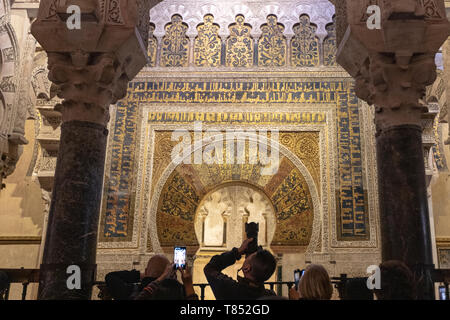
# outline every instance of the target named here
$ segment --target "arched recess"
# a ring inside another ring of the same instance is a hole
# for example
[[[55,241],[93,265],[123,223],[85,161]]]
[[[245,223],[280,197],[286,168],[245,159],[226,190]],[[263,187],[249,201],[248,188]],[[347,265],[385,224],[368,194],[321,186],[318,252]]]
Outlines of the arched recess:
[[[211,182],[206,184],[205,188],[193,187],[197,182],[186,184],[182,181],[180,173],[186,172],[196,181],[198,170],[191,171],[188,166],[171,162],[164,171],[161,177],[155,186],[147,215],[147,225],[148,229],[147,236],[147,243],[151,243],[152,251],[169,253],[173,245],[187,244],[193,254],[198,248],[198,241],[195,236],[193,220],[198,206],[203,196],[221,184],[229,181],[217,181],[218,176],[208,172]],[[306,189],[305,193],[309,200],[307,207],[311,210],[310,215],[311,219],[309,227],[301,242],[295,243],[299,238],[299,234],[306,231],[295,229],[295,218],[289,221],[289,215],[297,211],[293,205],[287,209],[292,208],[285,223],[293,228],[292,232],[284,232],[284,236],[290,236],[294,247],[298,248],[303,247],[302,251],[312,252],[321,245],[321,231],[323,211],[317,187],[309,171],[299,158],[284,146],[273,140],[268,139],[265,145],[279,151],[280,158],[279,167],[277,172],[262,189],[269,188],[273,191],[269,194],[278,215],[280,212],[273,198],[278,189],[289,193],[289,186],[282,184],[291,181],[299,182],[292,185],[294,190]],[[165,226],[161,224],[161,209],[165,205],[164,212],[170,211],[172,215],[184,218],[187,223],[183,226],[182,220],[167,222]],[[195,151],[208,145],[212,141],[204,139],[201,144],[195,145],[191,153],[186,158],[191,156]],[[169,197],[172,203],[174,199],[183,206],[176,208],[164,203]],[[237,175],[235,180],[253,184],[249,179],[242,179]],[[259,143],[256,137],[247,137],[248,142]],[[302,197],[290,197],[285,193],[286,199],[302,200]],[[288,245],[288,242],[278,241],[279,246]],[[252,167],[252,172],[262,167],[259,165]],[[220,171],[219,166],[213,166],[212,170]],[[176,190],[182,190],[181,192],[171,193]],[[246,139],[238,138],[237,142]],[[198,194],[196,190],[204,190]],[[214,141],[220,141],[220,136]],[[188,199],[182,196],[189,195]],[[186,212],[190,212],[189,217]],[[281,198],[285,199],[282,194]]]
[[[259,222],[259,239],[258,244],[268,249],[272,243],[276,230],[276,220],[275,209],[271,200],[264,189],[249,182],[233,181],[220,184],[204,195],[202,199],[197,207],[194,218],[194,223],[195,233],[200,244],[200,250],[230,249],[241,244],[244,238],[245,232],[244,222]],[[205,235],[213,230],[208,230],[206,219],[215,209],[219,209],[221,218],[223,223],[220,230],[213,231],[221,234],[220,244],[208,244]]]

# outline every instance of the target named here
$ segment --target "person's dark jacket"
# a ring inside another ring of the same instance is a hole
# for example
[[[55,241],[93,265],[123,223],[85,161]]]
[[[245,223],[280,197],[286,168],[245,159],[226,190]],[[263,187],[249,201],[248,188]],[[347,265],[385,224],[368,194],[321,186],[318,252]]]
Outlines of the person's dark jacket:
[[[232,265],[241,258],[237,248],[233,248],[232,250],[219,255],[214,256],[204,269],[204,273],[217,300],[255,300],[267,296],[274,296],[276,295],[274,291],[266,289],[265,288],[263,283],[258,284],[252,283],[246,278],[242,278],[237,281],[222,273],[222,270]]]
[[[10,283],[9,280],[8,276],[5,272],[1,271],[0,272],[0,300],[2,300],[3,299],[7,289],[8,289]]]
[[[109,292],[112,297],[116,300],[132,300],[150,283],[156,279],[154,278],[146,277],[141,280],[140,276],[140,272],[136,270],[130,271],[120,271],[108,273],[105,277],[105,281]]]
[[[197,294],[186,296],[184,286],[175,279],[166,279],[162,281],[153,281],[146,286],[136,297],[135,300],[199,300]]]

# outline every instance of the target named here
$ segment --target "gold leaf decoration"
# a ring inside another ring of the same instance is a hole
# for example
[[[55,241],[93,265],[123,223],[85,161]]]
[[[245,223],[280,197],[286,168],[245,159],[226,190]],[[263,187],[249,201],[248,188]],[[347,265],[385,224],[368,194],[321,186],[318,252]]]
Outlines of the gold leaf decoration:
[[[242,15],[236,15],[236,22],[229,26],[230,35],[226,42],[226,65],[230,67],[249,67],[253,66],[253,54],[254,50],[253,39],[250,34],[252,27],[248,24],[245,23],[245,17]]]
[[[279,23],[275,15],[269,15],[267,18],[267,23],[261,26],[262,34],[258,42],[258,64],[261,66],[268,66],[272,67],[279,66],[286,66],[286,53],[287,49],[286,39],[283,33],[285,29],[283,25]]]
[[[156,58],[157,54],[158,42],[156,38],[153,34],[155,30],[155,26],[152,22],[149,28],[149,32],[148,51],[148,55],[149,61],[148,66],[151,67],[155,67],[156,65]]]
[[[305,14],[300,16],[300,22],[294,25],[293,29],[295,35],[291,42],[291,60],[293,66],[310,67],[319,66],[319,39],[315,34],[318,27],[314,24],[310,23],[310,19],[308,15]]]
[[[327,24],[326,27],[328,34],[323,43],[324,61],[324,65],[327,66],[335,66],[336,64],[337,45],[336,38],[335,17],[333,17],[333,23]]]
[[[171,23],[167,24],[165,28],[166,33],[162,40],[161,51],[161,66],[166,67],[188,67],[189,45],[189,40],[186,36],[186,32],[188,28],[187,24],[183,22],[183,18],[177,14],[172,16]]]
[[[221,50],[222,46],[221,39],[218,34],[220,27],[219,25],[214,23],[214,18],[212,14],[208,14],[204,16],[204,22],[197,27],[198,35],[195,40],[194,45],[194,53],[195,65],[201,67],[215,67],[219,66],[221,62],[222,54]]]

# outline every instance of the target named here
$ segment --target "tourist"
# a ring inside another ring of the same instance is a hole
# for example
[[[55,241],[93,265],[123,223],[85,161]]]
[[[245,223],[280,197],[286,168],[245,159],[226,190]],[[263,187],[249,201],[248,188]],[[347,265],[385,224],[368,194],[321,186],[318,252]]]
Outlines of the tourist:
[[[315,264],[311,264],[306,268],[304,273],[300,280],[298,290],[291,288],[289,292],[289,298],[292,300],[330,300],[332,296],[333,289],[328,273],[324,267],[320,265]]]
[[[170,262],[164,255],[155,255],[149,260],[146,268],[143,274],[136,270],[128,271],[121,271],[108,273],[105,278],[106,284],[110,295],[116,300],[132,300],[150,283],[160,277],[165,271]]]
[[[8,275],[5,272],[1,271],[0,272],[0,300],[2,300],[4,295],[5,295],[6,291],[8,288],[10,284]]]
[[[343,293],[342,300],[374,300],[373,292],[368,288],[367,283],[368,278],[352,278],[345,281]]]
[[[389,260],[380,264],[380,269],[381,285],[379,289],[375,289],[375,294],[378,300],[412,300],[416,299],[416,288],[413,274],[409,268],[403,262],[395,260]]]
[[[252,253],[248,252],[248,246],[253,241],[253,237],[244,241],[239,249],[235,248],[220,255],[215,255],[204,268],[204,272],[206,277],[217,300],[247,300],[258,299],[265,296],[276,296],[275,292],[264,287],[264,282],[270,278],[276,269],[276,260],[270,252],[259,247],[256,252]],[[243,254],[248,254],[241,269],[243,273],[244,277],[239,276],[237,281],[222,273],[222,270],[234,264],[239,260]]]
[[[138,300],[198,300],[198,295],[194,292],[192,275],[187,265],[185,269],[179,268],[183,285],[180,284],[176,279],[176,271],[174,265],[168,265],[165,271],[158,278],[147,285],[135,299]]]

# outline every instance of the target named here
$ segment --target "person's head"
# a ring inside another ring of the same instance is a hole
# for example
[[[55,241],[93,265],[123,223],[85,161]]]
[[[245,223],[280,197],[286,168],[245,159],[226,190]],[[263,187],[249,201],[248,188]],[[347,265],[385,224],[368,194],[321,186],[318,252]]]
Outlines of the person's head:
[[[166,268],[170,263],[170,261],[163,255],[156,255],[149,259],[147,266],[145,270],[145,277],[158,278],[164,272]]]
[[[345,300],[373,300],[373,292],[368,288],[367,283],[367,278],[351,278],[353,279],[348,279],[345,283],[344,293],[342,299]]]
[[[321,265],[311,264],[306,268],[304,273],[299,283],[299,291],[301,299],[310,300],[330,300],[332,296],[333,290],[331,282],[328,274],[325,268]]]
[[[380,284],[380,289],[375,289],[375,294],[378,300],[411,300],[415,299],[416,291],[413,273],[411,271],[403,262],[395,260],[389,260],[391,261],[386,261],[380,264],[380,275],[381,279]]]
[[[243,264],[242,269],[244,277],[257,283],[262,283],[266,281],[271,277],[274,272],[276,268],[276,261],[273,255],[267,250],[258,249],[256,252],[248,256],[245,260]]]

